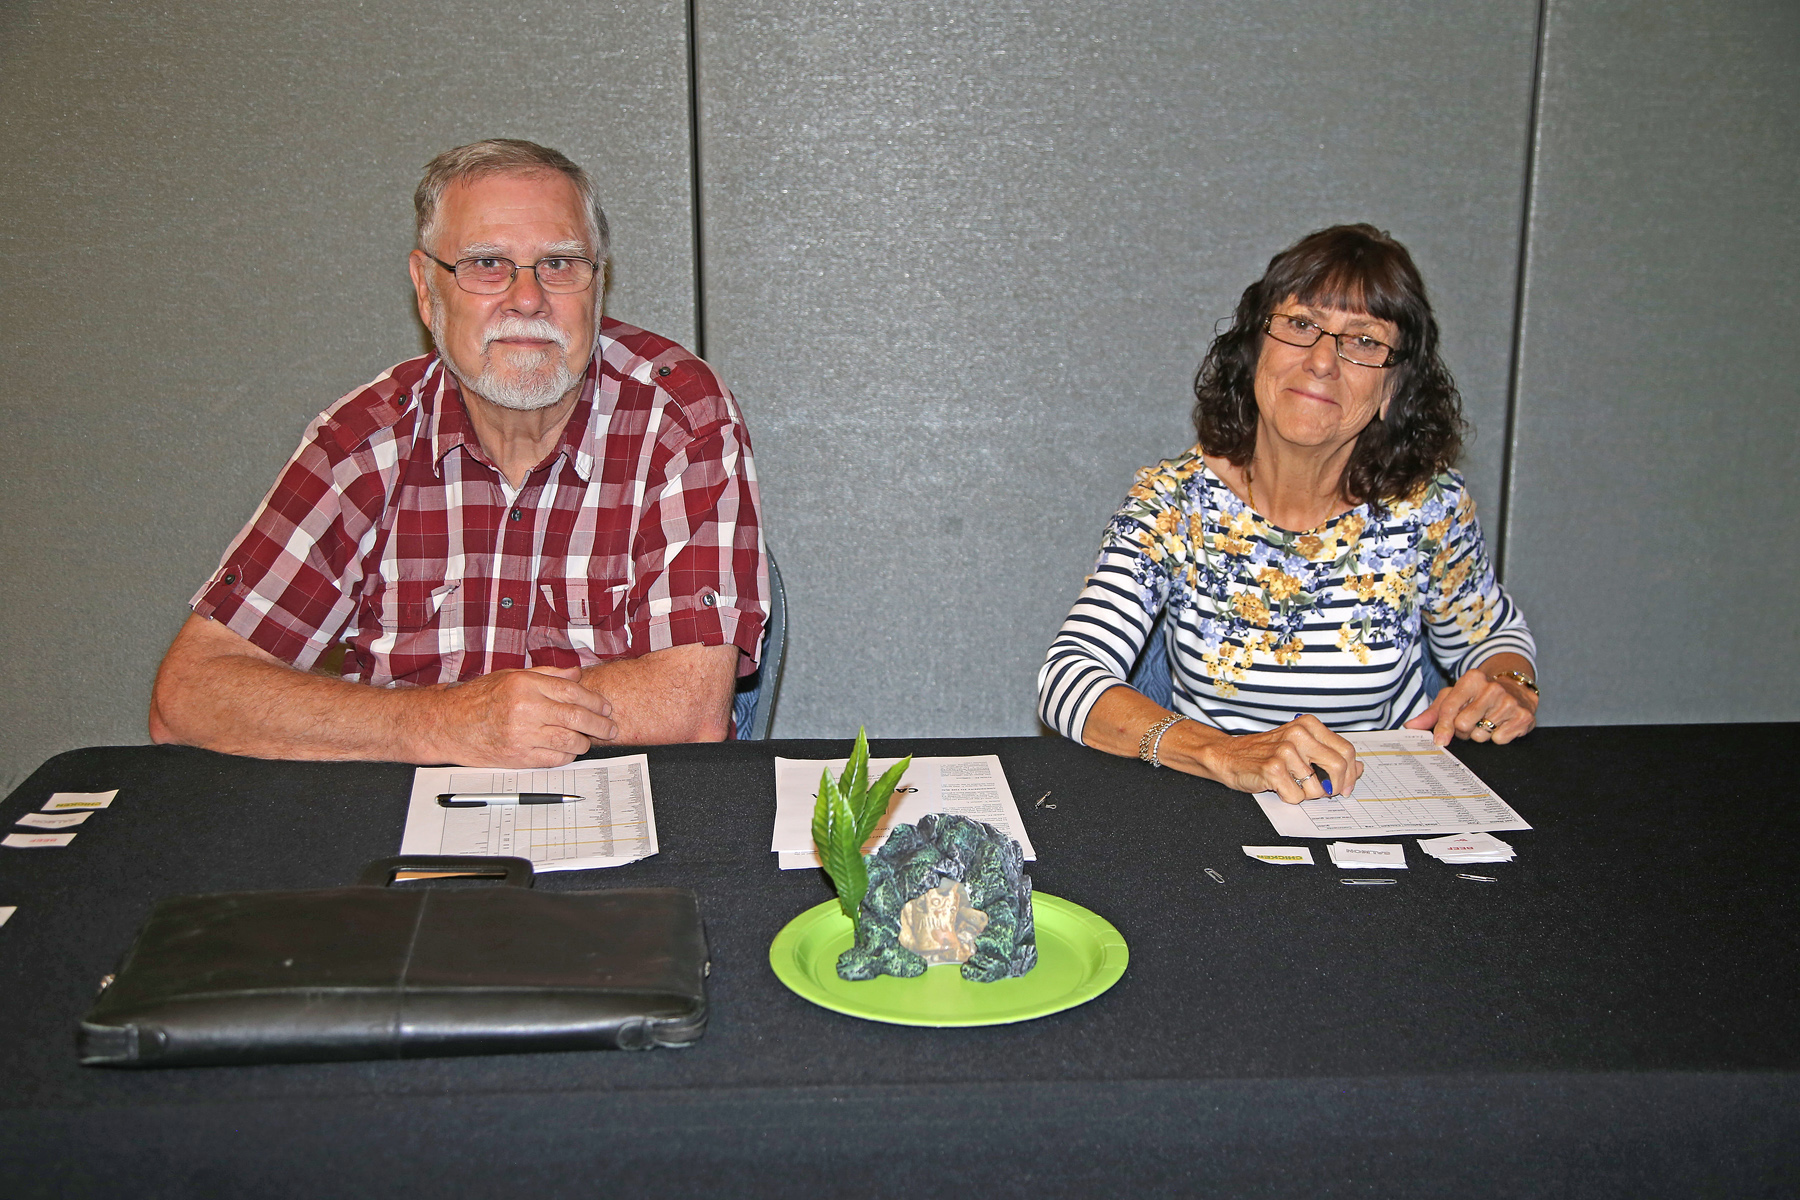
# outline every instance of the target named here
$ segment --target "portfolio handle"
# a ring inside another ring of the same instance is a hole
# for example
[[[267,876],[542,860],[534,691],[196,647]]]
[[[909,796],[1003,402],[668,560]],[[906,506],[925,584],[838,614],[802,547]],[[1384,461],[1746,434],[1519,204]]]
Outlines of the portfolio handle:
[[[503,876],[503,885],[529,888],[534,886],[534,869],[530,860],[521,857],[497,856],[402,855],[372,861],[367,865],[358,881],[362,885],[383,887],[390,886],[397,871],[440,871],[485,877]]]

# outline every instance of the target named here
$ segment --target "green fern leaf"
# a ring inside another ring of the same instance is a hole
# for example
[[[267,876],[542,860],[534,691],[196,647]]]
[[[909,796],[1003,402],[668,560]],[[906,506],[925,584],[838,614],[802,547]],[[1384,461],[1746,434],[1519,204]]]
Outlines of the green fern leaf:
[[[854,809],[866,790],[869,751],[865,727],[860,727],[857,739],[839,782],[839,790]]]
[[[821,863],[836,890],[840,907],[855,927],[860,925],[860,903],[868,888],[867,866],[862,850],[887,810],[895,789],[912,760],[911,755],[893,766],[871,787],[868,782],[869,747],[865,728],[860,730],[852,752],[839,779],[834,781],[828,771],[822,771],[812,822],[813,838]]]
[[[822,772],[821,781],[816,797],[815,807],[812,819],[812,837],[822,863],[826,857],[827,848],[834,843],[834,819],[840,794],[828,771]]]
[[[812,830],[821,865],[834,885],[841,908],[854,926],[858,924],[860,902],[867,889],[867,870],[860,851],[860,842],[856,837],[856,819],[849,804],[827,772],[822,772],[821,782],[813,816]]]
[[[868,787],[855,809],[859,845],[866,842],[888,810],[894,792],[905,772],[910,766],[913,757],[909,755],[889,768],[873,785]]]

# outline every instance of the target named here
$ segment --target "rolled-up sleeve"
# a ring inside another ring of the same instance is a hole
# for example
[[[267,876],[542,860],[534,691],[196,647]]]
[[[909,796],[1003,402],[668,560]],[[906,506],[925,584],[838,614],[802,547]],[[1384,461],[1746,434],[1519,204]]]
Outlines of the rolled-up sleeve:
[[[1106,690],[1126,684],[1166,597],[1167,581],[1154,574],[1147,586],[1137,579],[1144,560],[1145,526],[1128,511],[1122,511],[1109,524],[1096,565],[1050,646],[1038,676],[1038,713],[1043,723],[1079,743],[1093,705]]]
[[[642,511],[633,547],[633,583],[627,602],[627,629],[633,655],[684,645],[736,645],[742,653],[740,674],[756,669],[769,610],[769,582],[760,525],[757,478],[748,433],[735,402],[699,361],[688,359],[671,390],[680,404],[657,436],[653,464],[643,483]]]
[[[309,427],[301,444],[245,526],[227,548],[215,572],[189,602],[195,614],[216,620],[273,656],[302,669],[310,668],[348,623],[354,611],[360,542],[375,522],[370,506],[379,512],[380,486],[350,454],[335,452],[322,416]]]
[[[1429,563],[1422,613],[1433,656],[1452,680],[1499,653],[1516,653],[1536,663],[1536,647],[1522,611],[1496,579],[1472,497],[1462,488],[1447,519],[1448,526]]]

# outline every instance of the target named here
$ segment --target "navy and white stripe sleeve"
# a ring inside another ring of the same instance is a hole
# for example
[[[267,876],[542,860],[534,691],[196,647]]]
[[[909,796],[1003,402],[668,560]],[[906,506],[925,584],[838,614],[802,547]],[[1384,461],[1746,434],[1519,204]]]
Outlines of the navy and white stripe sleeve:
[[[1430,564],[1422,615],[1433,656],[1452,682],[1487,659],[1502,653],[1518,653],[1536,665],[1536,645],[1519,607],[1496,579],[1473,503],[1465,491],[1451,518],[1449,530]]]
[[[1109,527],[1096,567],[1050,646],[1038,678],[1038,713],[1045,724],[1079,743],[1090,711],[1100,695],[1112,687],[1126,684],[1166,594],[1166,584],[1158,578],[1149,589],[1139,583],[1135,570],[1142,557],[1138,547],[1124,540],[1128,530],[1135,531],[1138,523],[1121,515]]]

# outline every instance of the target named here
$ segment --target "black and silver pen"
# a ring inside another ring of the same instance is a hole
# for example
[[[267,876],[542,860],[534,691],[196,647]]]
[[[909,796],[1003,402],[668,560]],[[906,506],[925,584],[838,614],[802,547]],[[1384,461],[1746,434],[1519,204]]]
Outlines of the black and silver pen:
[[[586,798],[580,795],[542,792],[516,792],[512,793],[442,793],[437,796],[437,802],[443,807],[477,807],[495,804],[553,804],[578,802]]]

